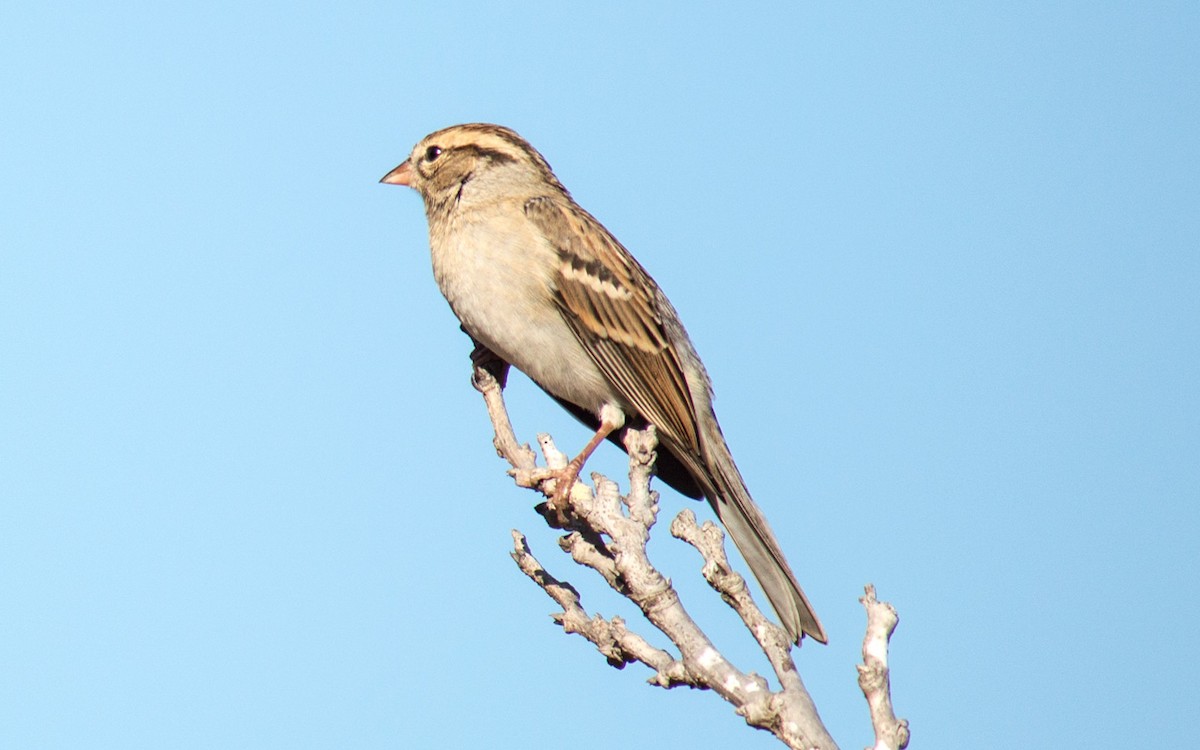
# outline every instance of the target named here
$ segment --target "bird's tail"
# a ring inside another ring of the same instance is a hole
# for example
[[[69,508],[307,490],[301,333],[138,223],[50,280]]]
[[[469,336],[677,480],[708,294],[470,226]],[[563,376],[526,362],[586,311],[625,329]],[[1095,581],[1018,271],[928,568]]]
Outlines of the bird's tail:
[[[782,551],[764,516],[749,494],[714,418],[705,431],[716,433],[703,435],[704,458],[710,470],[708,474],[715,486],[705,491],[707,498],[754,575],[791,638],[798,644],[803,633],[824,644],[828,641],[823,628],[790,568]]]

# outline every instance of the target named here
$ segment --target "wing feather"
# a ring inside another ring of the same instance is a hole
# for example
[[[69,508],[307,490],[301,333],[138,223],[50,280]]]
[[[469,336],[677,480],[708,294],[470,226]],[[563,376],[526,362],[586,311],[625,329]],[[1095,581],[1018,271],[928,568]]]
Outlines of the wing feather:
[[[621,244],[592,216],[569,200],[541,197],[526,202],[525,213],[543,233],[559,255],[560,265],[556,281],[557,300],[564,318],[589,355],[622,396],[637,410],[640,416],[657,427],[669,441],[699,457],[700,444],[691,394],[678,356],[664,328],[656,303],[657,285]]]

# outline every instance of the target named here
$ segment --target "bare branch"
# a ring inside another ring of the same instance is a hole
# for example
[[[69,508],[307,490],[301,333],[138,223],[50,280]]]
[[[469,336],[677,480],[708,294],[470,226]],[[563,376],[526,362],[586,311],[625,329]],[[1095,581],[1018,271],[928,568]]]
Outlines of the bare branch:
[[[724,533],[710,523],[698,528],[693,513],[684,510],[671,526],[674,533],[701,551],[706,579],[739,614],[767,654],[783,689],[774,693],[763,677],[739,670],[725,658],[687,612],[670,583],[649,561],[645,548],[658,513],[658,494],[650,489],[657,441],[652,427],[644,431],[628,430],[625,444],[630,457],[630,492],[622,497],[615,482],[593,473],[594,491],[576,481],[563,508],[538,507],[551,525],[569,531],[559,542],[575,561],[596,571],[615,590],[637,605],[645,617],[678,649],[679,657],[652,646],[618,617],[587,616],[576,588],[552,576],[531,554],[524,535],[514,530],[513,558],[524,573],[544,590],[563,610],[553,618],[567,632],[587,637],[614,667],[638,661],[655,671],[650,683],[667,688],[683,685],[713,691],[730,703],[749,725],[769,731],[791,748],[836,748],[794,667],[787,636],[756,607],[742,577],[731,570],[723,546]],[[568,461],[547,435],[538,436],[547,467],[537,467],[535,453],[517,441],[506,412],[494,361],[489,368],[477,362],[473,382],[484,397],[495,431],[494,445],[509,463],[515,482],[553,498],[559,470]]]
[[[801,679],[791,655],[791,641],[782,629],[766,617],[753,601],[743,576],[732,570],[725,552],[723,531],[713,523],[707,522],[698,527],[693,513],[688,509],[678,515],[671,526],[671,533],[696,548],[705,560],[702,573],[706,580],[739,615],[766,655],[783,689],[777,695],[777,702],[784,704],[778,710],[787,720],[783,728],[798,741],[826,733],[816,708]]]
[[[627,663],[640,662],[656,670],[656,677],[653,681],[666,687],[689,683],[683,665],[666,652],[651,646],[641,637],[627,630],[622,619],[617,616],[608,621],[598,616],[589,619],[580,602],[579,594],[571,585],[558,581],[535,559],[529,549],[524,535],[513,530],[514,550],[511,554],[518,567],[563,608],[563,612],[554,616],[555,622],[562,626],[565,632],[579,634],[590,640],[614,667],[623,668]]]
[[[685,686],[713,691],[729,702],[749,725],[771,732],[790,748],[836,748],[795,666],[789,636],[757,607],[743,577],[732,569],[725,551],[723,531],[710,521],[700,525],[690,509],[677,514],[670,527],[671,534],[695,548],[704,560],[701,572],[707,582],[740,617],[767,657],[781,688],[773,692],[764,677],[737,669],[717,649],[686,611],[670,582],[648,561],[646,545],[659,510],[657,493],[650,489],[657,443],[652,426],[644,431],[628,430],[624,441],[630,458],[630,491],[623,497],[614,482],[593,473],[594,490],[576,481],[562,508],[543,502],[537,509],[552,527],[567,530],[559,544],[576,562],[595,571],[616,591],[637,605],[647,620],[674,645],[679,657],[652,645],[618,617],[588,616],[575,587],[554,577],[534,558],[522,533],[513,530],[513,557],[520,569],[563,609],[553,619],[564,631],[586,637],[617,669],[638,661],[655,672],[648,682],[666,688]],[[569,462],[547,434],[537,436],[547,466],[538,467],[535,452],[517,441],[501,395],[506,367],[476,350],[473,383],[483,396],[495,430],[494,443],[499,454],[509,462],[515,483],[553,499],[561,469]],[[894,608],[876,600],[872,585],[861,600],[868,612],[868,625],[863,647],[864,665],[858,666],[860,686],[867,700],[876,736],[875,750],[903,750],[909,741],[908,722],[896,719],[892,709],[887,658],[888,642],[898,620]]]
[[[878,602],[873,584],[865,586],[865,595],[859,600],[866,610],[868,622],[863,644],[863,665],[858,666],[859,684],[867,701],[876,737],[875,750],[903,750],[909,742],[908,720],[898,720],[894,713],[890,690],[890,674],[888,666],[888,644],[898,622],[898,616],[894,608],[886,602]]]

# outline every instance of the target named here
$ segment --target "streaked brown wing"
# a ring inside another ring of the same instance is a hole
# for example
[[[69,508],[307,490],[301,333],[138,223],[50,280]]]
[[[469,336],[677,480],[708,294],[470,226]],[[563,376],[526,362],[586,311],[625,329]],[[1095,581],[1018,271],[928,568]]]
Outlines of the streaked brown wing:
[[[570,201],[552,198],[536,198],[526,203],[525,212],[558,252],[560,260],[557,288],[560,311],[585,349],[612,383],[644,419],[655,425],[682,448],[697,455],[700,450],[693,405],[678,356],[666,336],[654,300],[656,285],[642,267],[595,218]]]

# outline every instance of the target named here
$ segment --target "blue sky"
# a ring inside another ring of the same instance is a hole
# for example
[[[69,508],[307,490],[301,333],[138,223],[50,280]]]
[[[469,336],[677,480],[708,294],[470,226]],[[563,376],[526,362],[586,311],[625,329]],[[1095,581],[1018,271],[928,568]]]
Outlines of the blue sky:
[[[633,10],[569,9],[561,4],[36,3],[12,0],[0,8],[0,744],[3,748],[547,747],[774,747],[709,694],[648,688],[642,669],[611,670],[587,644],[550,626],[551,603],[508,560],[509,529],[522,529],[545,565],[583,590],[589,611],[630,612],[566,560],[494,455],[481,402],[468,384],[468,344],[431,280],[423,210],[412,192],[376,184],[426,132],[464,120],[512,125],[541,150],[579,201],[621,238],[672,297],[715,381],[718,413],[747,481],[772,522],[832,639],[796,655],[828,726],[846,749],[872,742],[854,671],[864,619],[856,599],[869,581],[902,615],[892,649],[894,699],[920,747],[1178,745],[1189,741],[1200,533],[1200,15],[1194,3],[768,4],[722,8],[680,3]],[[657,555],[727,653],[748,668],[765,669],[696,574],[696,559],[665,534],[665,522],[688,502],[665,489]],[[508,389],[520,437],[548,430],[567,448],[587,434],[522,377]],[[604,449],[593,467],[620,477],[621,454]]]

